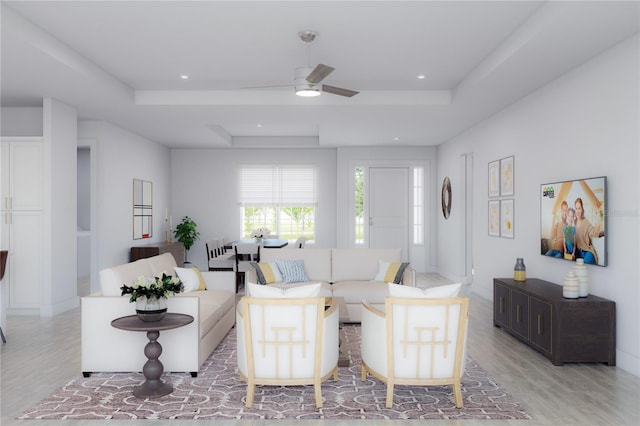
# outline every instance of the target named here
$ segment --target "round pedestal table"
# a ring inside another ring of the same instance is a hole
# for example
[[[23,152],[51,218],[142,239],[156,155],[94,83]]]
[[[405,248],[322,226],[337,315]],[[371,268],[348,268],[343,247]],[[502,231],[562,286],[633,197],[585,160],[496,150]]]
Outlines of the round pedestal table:
[[[160,321],[148,322],[140,320],[136,314],[115,319],[111,323],[112,326],[119,329],[131,331],[143,331],[147,333],[147,337],[149,341],[144,348],[145,355],[148,359],[144,365],[143,370],[143,374],[146,379],[144,383],[134,389],[134,395],[139,398],[154,398],[164,396],[170,394],[173,390],[173,385],[163,382],[160,378],[163,372],[164,368],[159,359],[162,352],[162,347],[157,340],[160,334],[160,331],[178,328],[189,324],[195,320],[191,315],[173,313],[167,313]]]

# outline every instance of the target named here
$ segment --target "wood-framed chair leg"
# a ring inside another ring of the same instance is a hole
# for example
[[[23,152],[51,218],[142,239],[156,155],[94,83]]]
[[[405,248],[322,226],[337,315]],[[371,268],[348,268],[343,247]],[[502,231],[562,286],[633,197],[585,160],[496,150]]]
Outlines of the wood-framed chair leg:
[[[321,389],[321,383],[319,379],[314,384],[314,388],[316,407],[321,409],[323,405],[323,401]]]
[[[453,386],[454,400],[456,408],[463,408],[463,401],[461,389],[461,383],[451,385]]]
[[[250,379],[248,379],[247,383],[247,387],[246,402],[245,404],[247,408],[251,408],[253,403],[255,391],[255,383]]]
[[[392,408],[393,402],[393,396],[394,384],[393,382],[390,378],[387,383],[386,407],[387,408]]]

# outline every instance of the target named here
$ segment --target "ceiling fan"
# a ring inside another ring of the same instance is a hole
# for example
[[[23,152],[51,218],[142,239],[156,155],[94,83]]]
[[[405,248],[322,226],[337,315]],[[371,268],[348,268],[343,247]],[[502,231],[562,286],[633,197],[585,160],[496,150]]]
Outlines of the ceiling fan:
[[[324,92],[347,97],[352,97],[360,92],[323,84],[319,88],[319,83],[336,69],[324,64],[318,64],[315,68],[305,67],[297,68],[295,74],[295,86],[296,94],[300,96],[304,96],[308,97],[317,96]],[[318,35],[316,31],[303,31],[298,33],[299,38],[307,44],[307,50],[311,42],[313,42]]]
[[[262,88],[269,87],[289,87],[294,86],[296,95],[304,97],[313,97],[321,95],[324,92],[346,97],[352,97],[360,92],[351,90],[325,84],[320,84],[320,82],[336,69],[332,67],[324,64],[318,64],[315,68],[307,67],[296,68],[295,73],[294,85],[276,86],[262,86]],[[318,32],[306,30],[298,33],[299,38],[307,44],[307,55],[310,43],[318,36]]]

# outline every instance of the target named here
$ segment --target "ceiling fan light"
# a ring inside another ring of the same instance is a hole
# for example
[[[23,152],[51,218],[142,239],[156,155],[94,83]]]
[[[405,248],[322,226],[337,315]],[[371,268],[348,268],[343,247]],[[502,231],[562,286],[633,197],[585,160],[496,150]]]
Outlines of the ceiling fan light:
[[[318,88],[314,87],[296,87],[296,95],[303,97],[315,97],[321,95],[321,91]]]

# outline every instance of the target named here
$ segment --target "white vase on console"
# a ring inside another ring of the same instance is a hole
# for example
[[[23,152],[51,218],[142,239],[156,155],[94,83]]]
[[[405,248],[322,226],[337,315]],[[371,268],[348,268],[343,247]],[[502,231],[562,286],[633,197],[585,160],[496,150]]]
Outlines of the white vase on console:
[[[576,264],[573,269],[575,274],[578,279],[579,283],[579,297],[587,297],[589,293],[589,289],[588,284],[589,282],[587,266],[584,264],[584,260],[580,258],[576,259]]]

